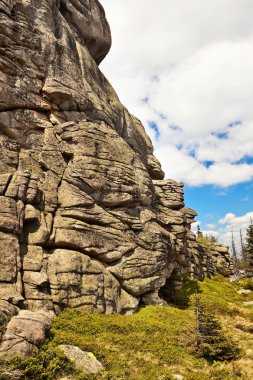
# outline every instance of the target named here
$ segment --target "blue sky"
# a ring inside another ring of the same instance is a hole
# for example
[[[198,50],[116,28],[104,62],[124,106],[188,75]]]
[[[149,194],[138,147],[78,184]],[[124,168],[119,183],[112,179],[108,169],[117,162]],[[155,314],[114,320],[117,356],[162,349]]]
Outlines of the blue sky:
[[[252,0],[214,0],[207,2],[200,0],[159,0],[154,4],[153,0],[100,0],[106,12],[112,31],[113,45],[110,53],[100,67],[112,84],[128,109],[142,121],[153,142],[156,155],[161,162],[167,178],[185,182],[185,198],[187,206],[194,208],[199,214],[197,219],[202,229],[214,232],[222,242],[229,243],[232,227],[237,237],[240,229],[245,230],[253,213],[253,109],[252,105],[253,83],[253,29],[252,22],[253,4]]]
[[[201,221],[201,227],[205,230],[209,230],[208,225],[215,224],[227,214],[232,213],[239,216],[244,215],[252,210],[253,200],[253,188],[252,183],[241,183],[243,184],[234,185],[227,188],[221,188],[210,185],[196,187],[192,187],[187,185],[185,187],[185,200],[186,204],[190,204],[192,208],[198,211],[198,220]]]
[[[186,204],[191,204],[192,208],[198,210],[199,214],[199,218],[203,224],[204,228],[208,228],[206,224],[211,224],[222,218],[228,213],[232,212],[238,215],[242,215],[248,212],[252,207],[253,201],[252,186],[248,183],[245,183],[236,185],[226,188],[220,188],[209,185],[205,186],[195,187],[185,186],[185,198]]]
[[[220,241],[222,241],[229,245],[231,242],[231,231],[233,230],[236,238],[238,247],[240,246],[239,239],[240,228],[245,237],[245,230],[250,222],[250,218],[253,218],[252,206],[253,204],[253,186],[251,182],[231,186],[227,188],[220,188],[210,185],[201,186],[197,187],[185,186],[185,202],[198,212],[197,220],[199,221],[202,230],[216,234]],[[196,226],[194,226],[194,230],[196,230]]]

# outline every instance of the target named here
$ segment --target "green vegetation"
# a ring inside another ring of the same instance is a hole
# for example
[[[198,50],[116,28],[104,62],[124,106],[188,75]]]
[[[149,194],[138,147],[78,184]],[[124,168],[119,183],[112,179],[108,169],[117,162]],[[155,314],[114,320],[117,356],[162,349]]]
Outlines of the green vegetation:
[[[37,355],[28,359],[15,359],[8,363],[14,368],[23,370],[25,374],[24,379],[48,380],[57,379],[62,372],[71,373],[74,380],[169,380],[173,378],[172,374],[182,374],[185,380],[228,380],[232,379],[251,380],[253,360],[252,342],[249,338],[249,334],[236,328],[236,322],[248,324],[253,320],[253,308],[244,306],[242,302],[253,300],[253,295],[241,295],[237,293],[242,285],[229,282],[220,276],[213,280],[207,278],[203,283],[192,280],[186,278],[184,287],[177,301],[179,306],[159,307],[151,306],[143,308],[137,313],[133,315],[119,315],[83,314],[79,311],[71,309],[66,310],[56,318],[52,326],[48,339]],[[106,369],[106,373],[95,376],[87,376],[74,372],[71,363],[55,348],[60,344],[68,344],[75,345],[86,351],[92,352],[102,362]],[[228,344],[220,357],[221,350],[212,357],[206,355],[202,352],[196,352],[197,343],[196,334],[196,321],[194,299],[196,293],[200,294],[206,315],[215,314],[212,318],[204,322],[205,335],[212,338],[218,334],[218,345]],[[228,346],[234,348],[231,338],[241,347],[241,357],[231,362],[230,360],[236,356],[233,352],[226,357]]]
[[[216,247],[215,246],[217,242],[217,239],[212,235],[202,235],[197,238],[197,242],[204,246],[209,250],[211,250]]]
[[[170,372],[169,365],[180,365],[180,362],[189,360],[190,356],[186,349],[188,344],[190,344],[191,336],[188,336],[190,325],[192,329],[194,322],[194,314],[189,314],[188,322],[186,325],[184,312],[176,308],[154,307],[147,307],[142,309],[133,316],[111,315],[105,316],[100,314],[84,315],[75,310],[66,310],[55,322],[52,329],[53,339],[54,344],[72,344],[77,345],[82,349],[86,351],[92,351],[95,355],[109,370],[110,375],[113,374],[112,379],[155,379],[158,375],[168,376],[164,379],[169,379]]]
[[[221,325],[218,321],[207,309],[202,301],[200,296],[196,294],[194,298],[196,321],[196,353],[198,357],[203,357],[211,362],[215,361],[219,361],[232,360],[238,358],[240,352],[239,347],[235,344],[231,338],[226,337],[222,329]]]
[[[247,229],[246,234],[246,242],[245,246],[247,265],[250,266],[248,267],[253,266],[253,222],[251,218],[250,220],[250,224]]]
[[[245,279],[240,280],[240,283],[241,287],[247,290],[249,290],[253,291],[253,279],[249,279],[245,278]]]
[[[246,230],[246,236],[243,237],[241,229],[240,232],[240,239],[241,245],[240,256],[238,261],[238,265],[239,269],[243,269],[245,271],[246,275],[248,275],[252,272],[253,264],[253,221],[251,217],[250,219],[250,223],[247,229]]]
[[[173,298],[174,302],[176,306],[182,309],[187,309],[191,306],[192,302],[192,297],[197,293],[202,293],[202,290],[200,286],[200,282],[196,280],[189,277],[184,277],[184,282],[182,287]]]
[[[21,370],[24,374],[24,379],[35,380],[52,380],[56,379],[59,375],[64,374],[72,373],[74,369],[73,365],[60,349],[55,347],[47,348],[48,349],[43,348],[39,351],[37,355],[25,359],[17,357],[6,362],[5,364],[9,365],[10,369]],[[1,380],[1,374],[0,377]]]
[[[219,242],[218,241],[216,237],[212,234],[211,233],[207,234],[203,234],[203,233],[201,230],[199,224],[197,227],[197,242],[201,244],[206,247],[206,248],[210,250],[215,247],[215,244]]]
[[[246,234],[246,246],[249,251],[253,254],[253,222],[251,218],[250,220],[250,224],[247,229]]]

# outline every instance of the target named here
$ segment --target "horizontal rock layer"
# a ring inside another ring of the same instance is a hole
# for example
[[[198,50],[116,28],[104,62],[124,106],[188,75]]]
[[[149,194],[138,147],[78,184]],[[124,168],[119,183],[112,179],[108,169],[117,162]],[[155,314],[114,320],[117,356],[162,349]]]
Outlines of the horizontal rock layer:
[[[152,144],[141,123],[123,107],[110,84],[97,66],[110,50],[111,36],[103,8],[97,0],[0,0],[0,72],[0,313],[0,323],[5,324],[17,314],[9,323],[0,350],[1,354],[29,354],[41,342],[50,322],[44,312],[51,316],[67,307],[77,307],[87,312],[118,313],[133,313],[140,304],[166,304],[166,298],[182,285],[182,277],[186,272],[199,279],[217,272],[227,275],[230,270],[229,253],[219,246],[212,254],[198,244],[190,228],[196,214],[193,210],[184,207],[183,184],[165,179],[160,164],[154,156]],[[33,324],[38,325],[37,333],[31,337],[29,331]]]

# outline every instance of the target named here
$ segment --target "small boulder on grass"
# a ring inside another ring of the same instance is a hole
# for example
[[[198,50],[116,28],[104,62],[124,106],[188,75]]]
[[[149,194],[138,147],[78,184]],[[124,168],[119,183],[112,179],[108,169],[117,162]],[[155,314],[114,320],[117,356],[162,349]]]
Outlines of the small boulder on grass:
[[[59,347],[63,352],[68,359],[73,362],[76,369],[82,371],[86,374],[95,374],[100,372],[104,370],[103,366],[96,358],[92,353],[83,351],[79,348],[75,346],[67,345],[60,345]]]
[[[253,301],[249,301],[247,302],[243,302],[243,305],[246,306],[253,306]]]
[[[174,380],[184,380],[184,377],[182,375],[178,374],[174,374],[172,375],[173,379]]]
[[[243,295],[247,295],[252,293],[252,291],[248,289],[241,289],[237,291],[238,294]]]

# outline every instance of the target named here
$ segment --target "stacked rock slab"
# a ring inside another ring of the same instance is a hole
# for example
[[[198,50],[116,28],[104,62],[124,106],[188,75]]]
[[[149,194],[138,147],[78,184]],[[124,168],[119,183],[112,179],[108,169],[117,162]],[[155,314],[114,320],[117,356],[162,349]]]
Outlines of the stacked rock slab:
[[[219,274],[225,276],[229,276],[233,273],[232,262],[230,256],[228,247],[219,243],[213,243],[211,247],[206,247],[197,242],[196,235],[191,229],[191,225],[195,222],[196,212],[190,208],[185,208],[184,200],[183,183],[178,183],[172,180],[153,181],[158,199],[156,206],[156,216],[158,221],[168,230],[174,235],[174,243],[176,255],[173,265],[173,269],[164,286],[160,289],[159,293],[161,297],[167,300],[173,299],[177,291],[181,289],[185,275],[189,275],[191,278],[203,281],[205,277],[212,276]]]
[[[160,304],[165,302],[159,296],[159,290],[165,286],[175,289],[180,286],[183,273],[188,273],[193,248],[199,251],[190,229],[195,213],[184,207],[182,184],[163,179],[165,175],[153,153],[152,144],[141,123],[124,108],[110,84],[100,71],[98,65],[110,50],[111,36],[103,8],[97,0],[0,0],[0,240],[0,323],[5,324],[15,315],[19,313],[8,325],[0,351],[27,354],[40,342],[50,323],[48,316],[56,314],[66,307],[80,308],[86,312],[119,313],[133,313],[141,302]],[[196,261],[193,275],[202,278],[201,272],[208,274],[209,268]],[[38,337],[29,335],[29,327],[34,321],[41,325]]]

